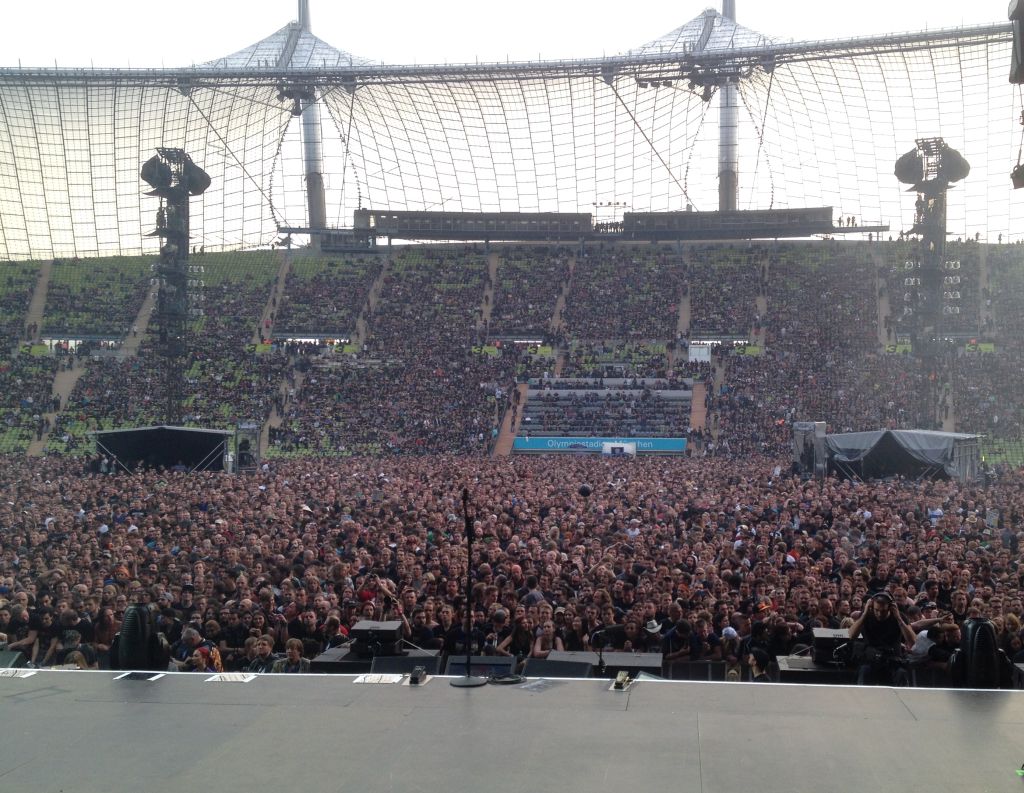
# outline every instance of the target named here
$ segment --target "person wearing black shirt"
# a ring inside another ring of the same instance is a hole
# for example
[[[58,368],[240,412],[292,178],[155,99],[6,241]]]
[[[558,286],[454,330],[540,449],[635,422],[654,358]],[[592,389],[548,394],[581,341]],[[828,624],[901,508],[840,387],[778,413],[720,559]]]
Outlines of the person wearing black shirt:
[[[772,682],[767,672],[771,662],[771,658],[767,651],[758,647],[753,647],[748,654],[746,660],[750,670],[752,682],[765,683]]]
[[[36,637],[30,648],[30,659],[32,663],[40,662],[45,664],[51,660],[56,651],[59,638],[60,627],[54,616],[53,610],[46,606],[39,608],[29,619],[29,637]]]
[[[264,635],[257,638],[256,649],[256,656],[247,667],[247,672],[260,673],[269,673],[273,671],[273,667],[275,663],[279,658],[273,652],[274,641],[272,637],[268,635]]]
[[[882,591],[873,596],[856,622],[850,627],[849,636],[853,640],[863,637],[866,645],[864,662],[859,669],[858,684],[863,685],[871,683],[878,684],[897,685],[906,674],[902,667],[904,643],[911,647],[917,639],[912,629],[904,620],[889,593]]]

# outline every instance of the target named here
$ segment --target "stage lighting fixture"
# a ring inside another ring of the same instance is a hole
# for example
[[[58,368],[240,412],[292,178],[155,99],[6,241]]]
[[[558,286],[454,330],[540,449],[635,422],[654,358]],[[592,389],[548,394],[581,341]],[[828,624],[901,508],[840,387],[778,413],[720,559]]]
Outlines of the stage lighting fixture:
[[[970,174],[970,165],[960,153],[938,138],[918,139],[916,148],[901,156],[897,161],[894,174],[900,182],[911,185],[910,191],[933,193],[945,191],[952,183],[965,179]]]
[[[915,148],[901,156],[896,162],[895,171],[895,176],[900,182],[916,186],[924,179],[924,163],[922,158],[920,157],[918,149]]]
[[[172,179],[172,172],[170,166],[157,155],[155,155],[143,164],[140,174],[141,178],[148,184],[155,189],[160,189],[170,187]]]
[[[201,168],[193,163],[187,156],[183,164],[181,180],[183,185],[188,191],[190,195],[195,196],[201,195],[211,185],[211,177]]]
[[[1019,163],[1012,169],[1010,176],[1012,184],[1014,189],[1019,189],[1024,188],[1024,164]]]

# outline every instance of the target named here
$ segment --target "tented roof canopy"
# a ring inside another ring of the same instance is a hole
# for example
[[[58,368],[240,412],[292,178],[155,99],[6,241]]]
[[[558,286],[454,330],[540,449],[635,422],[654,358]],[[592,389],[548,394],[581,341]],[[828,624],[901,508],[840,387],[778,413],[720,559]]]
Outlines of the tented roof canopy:
[[[98,450],[114,456],[122,466],[129,470],[134,470],[140,466],[171,468],[182,464],[190,470],[222,471],[227,442],[233,433],[227,430],[170,426],[153,426],[148,427],[120,429],[92,432]]]
[[[643,55],[673,53],[685,54],[746,48],[763,47],[772,44],[773,40],[757,32],[744,27],[723,16],[714,9],[709,8],[703,13],[684,25],[640,47],[629,51],[629,55]]]
[[[829,468],[845,476],[869,479],[902,476],[915,479],[928,478],[954,478],[960,480],[971,480],[977,477],[980,465],[979,435],[919,430],[878,430],[827,435],[825,440],[828,456]]]
[[[339,68],[374,65],[374,61],[335,48],[308,31],[303,31],[298,22],[292,22],[266,38],[233,54],[205,63],[203,67],[230,69],[256,69],[263,68],[288,69]]]

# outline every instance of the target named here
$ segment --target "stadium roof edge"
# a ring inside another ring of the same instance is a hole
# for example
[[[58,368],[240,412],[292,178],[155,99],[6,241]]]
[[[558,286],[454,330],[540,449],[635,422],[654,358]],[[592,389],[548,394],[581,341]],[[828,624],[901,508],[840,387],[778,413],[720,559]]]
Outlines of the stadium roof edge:
[[[756,66],[770,61],[776,64],[856,57],[940,45],[960,46],[975,40],[978,44],[1011,40],[1012,28],[1008,21],[991,24],[881,36],[775,44],[767,46],[690,52],[666,52],[618,55],[598,58],[543,61],[519,61],[466,64],[402,65],[365,65],[295,68],[243,68],[191,66],[177,69],[9,67],[0,68],[0,82],[37,83],[165,83],[184,89],[191,80],[218,82],[222,80],[237,84],[251,82],[262,84],[277,80],[298,81],[314,84],[344,80],[423,82],[457,79],[517,79],[531,75],[541,79],[591,73],[596,77],[628,69],[664,66],[735,67]]]

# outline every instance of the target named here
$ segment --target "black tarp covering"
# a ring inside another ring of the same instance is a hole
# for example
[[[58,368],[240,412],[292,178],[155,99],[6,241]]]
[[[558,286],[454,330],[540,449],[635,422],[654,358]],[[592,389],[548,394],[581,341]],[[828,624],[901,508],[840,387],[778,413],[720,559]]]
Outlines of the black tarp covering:
[[[184,466],[189,470],[222,470],[226,442],[232,433],[224,430],[189,428],[166,426],[148,427],[103,431],[92,433],[96,442],[97,452],[115,456],[124,469],[135,470],[138,466],[171,468],[175,466]]]
[[[951,478],[970,481],[977,477],[980,465],[979,436],[935,431],[913,430],[880,430],[827,435],[825,439],[829,469],[845,476],[867,479],[901,476],[914,479],[929,478]]]

